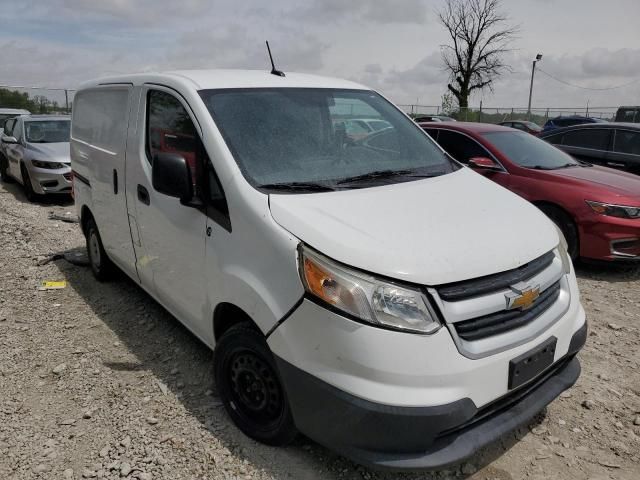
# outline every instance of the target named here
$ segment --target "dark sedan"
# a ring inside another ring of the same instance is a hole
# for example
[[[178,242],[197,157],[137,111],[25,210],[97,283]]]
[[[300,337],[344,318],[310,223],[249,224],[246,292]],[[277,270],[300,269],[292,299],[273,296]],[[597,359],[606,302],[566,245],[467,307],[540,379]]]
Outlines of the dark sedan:
[[[599,118],[591,117],[587,117],[575,115],[570,116],[561,116],[550,119],[544,124],[543,128],[543,132],[546,132],[554,130],[565,127],[582,124],[601,123],[606,123],[606,121]]]
[[[543,132],[539,137],[577,158],[590,162],[615,168],[633,171],[635,173],[640,173],[640,125],[633,123],[601,123],[597,124],[587,124],[559,129],[549,132]]]

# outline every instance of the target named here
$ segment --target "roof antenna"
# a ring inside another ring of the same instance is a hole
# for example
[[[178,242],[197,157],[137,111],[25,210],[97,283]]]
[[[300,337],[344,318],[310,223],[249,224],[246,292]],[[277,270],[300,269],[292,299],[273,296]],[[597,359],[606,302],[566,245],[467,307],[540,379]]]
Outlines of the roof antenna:
[[[273,58],[268,41],[266,41],[266,44],[271,63],[272,69],[270,73],[277,76],[284,77],[285,77],[285,73],[276,69],[275,66]]]

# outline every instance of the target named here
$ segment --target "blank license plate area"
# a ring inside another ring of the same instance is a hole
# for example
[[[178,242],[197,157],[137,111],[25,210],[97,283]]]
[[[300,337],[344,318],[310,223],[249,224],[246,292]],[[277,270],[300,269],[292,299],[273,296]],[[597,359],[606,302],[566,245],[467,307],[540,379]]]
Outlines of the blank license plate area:
[[[516,358],[512,359],[509,364],[509,376],[508,389],[516,388],[534,378],[553,363],[557,341],[557,337],[552,337],[540,345]]]

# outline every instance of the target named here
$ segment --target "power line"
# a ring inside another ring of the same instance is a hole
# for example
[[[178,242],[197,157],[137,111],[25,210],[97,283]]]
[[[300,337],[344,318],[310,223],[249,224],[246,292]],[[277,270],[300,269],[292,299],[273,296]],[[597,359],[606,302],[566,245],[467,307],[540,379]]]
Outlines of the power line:
[[[629,86],[636,83],[640,81],[640,78],[634,79],[633,81],[617,86],[596,88],[592,87],[587,87],[574,84],[571,83],[558,78],[547,72],[538,67],[537,70],[542,73],[556,81],[571,87],[577,88],[585,90],[600,91],[613,90]]]

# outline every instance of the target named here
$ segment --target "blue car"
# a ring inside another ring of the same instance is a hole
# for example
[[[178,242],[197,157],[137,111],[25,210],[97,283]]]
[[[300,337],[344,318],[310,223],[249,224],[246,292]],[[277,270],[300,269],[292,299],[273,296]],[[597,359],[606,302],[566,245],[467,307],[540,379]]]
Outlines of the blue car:
[[[558,128],[567,127],[580,124],[593,123],[604,123],[607,121],[602,119],[593,117],[588,117],[582,116],[575,115],[571,116],[560,116],[550,119],[544,124],[542,132],[547,132]]]

